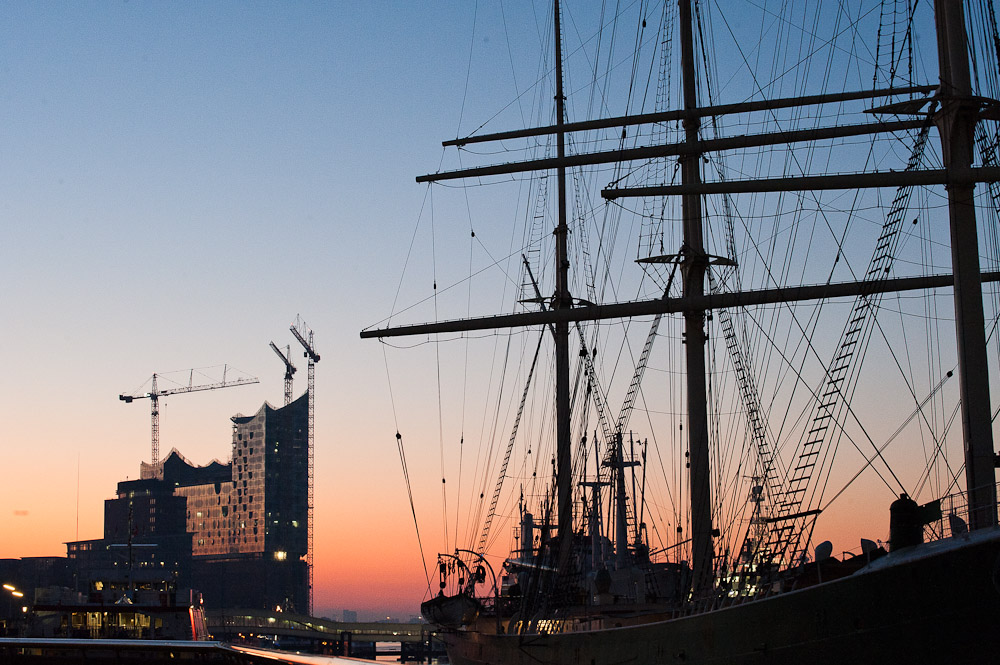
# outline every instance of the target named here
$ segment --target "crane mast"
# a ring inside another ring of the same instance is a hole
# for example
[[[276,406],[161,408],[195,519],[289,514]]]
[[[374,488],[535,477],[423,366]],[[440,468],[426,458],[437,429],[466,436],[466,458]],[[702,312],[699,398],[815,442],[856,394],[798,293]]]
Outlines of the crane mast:
[[[190,369],[188,385],[179,387],[160,390],[158,386],[158,373],[153,373],[151,381],[151,388],[149,392],[136,392],[132,394],[120,394],[118,398],[126,403],[139,399],[150,399],[151,407],[151,463],[154,467],[159,462],[159,398],[171,395],[219,389],[243,385],[259,383],[258,377],[241,377],[234,379],[227,379],[228,366],[224,364],[222,381],[203,384],[194,384],[193,377],[195,370]]]
[[[285,365],[284,386],[284,405],[286,406],[290,404],[292,400],[293,386],[293,375],[297,371],[290,361],[290,345],[286,345],[284,353],[271,340],[270,345],[271,349],[275,352]]]
[[[313,554],[314,528],[314,445],[315,365],[320,359],[320,355],[315,350],[313,332],[297,315],[295,323],[290,327],[290,331],[304,349],[304,357],[308,358],[307,367],[308,413],[307,438],[308,473],[307,536],[308,541],[306,558],[309,578],[308,599],[308,611],[311,616],[313,609],[313,585],[314,577]]]

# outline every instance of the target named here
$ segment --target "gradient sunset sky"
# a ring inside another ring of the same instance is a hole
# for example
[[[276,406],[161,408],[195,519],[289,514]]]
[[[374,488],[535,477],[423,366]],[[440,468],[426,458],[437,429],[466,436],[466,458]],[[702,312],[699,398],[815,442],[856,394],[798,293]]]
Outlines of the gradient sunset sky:
[[[317,345],[315,614],[333,616],[344,608],[408,618],[418,612],[426,587],[395,438],[397,428],[404,433],[412,476],[434,481],[415,489],[425,555],[441,547],[436,401],[428,394],[401,423],[393,401],[433,384],[402,356],[394,366],[394,392],[390,398],[383,346],[357,334],[390,314],[405,263],[427,248],[409,245],[418,219],[437,204],[413,178],[439,169],[442,140],[471,133],[485,120],[493,131],[538,123],[518,97],[539,75],[539,59],[546,46],[547,3],[406,2],[7,2],[0,5],[0,271],[3,313],[0,396],[0,558],[65,555],[64,542],[103,535],[103,505],[120,480],[137,478],[150,453],[149,402],[122,403],[117,395],[136,391],[155,372],[184,384],[188,368],[206,368],[200,380],[221,376],[223,363],[261,380],[255,385],[167,398],[161,402],[160,456],[176,448],[196,465],[230,457],[232,415],[254,413],[265,400],[281,405],[284,369],[267,344],[291,345],[297,367],[295,395],[305,389],[305,360],[287,328],[299,314],[315,332]],[[567,43],[587,43],[591,14],[601,5],[596,0],[566,11]],[[887,519],[887,503],[852,507],[874,538]],[[439,202],[438,224],[465,227]],[[430,347],[413,351],[426,361]]]
[[[4,480],[0,485],[0,557],[65,555],[65,541],[101,537],[104,499],[112,497],[117,481],[138,476],[140,462],[150,457],[149,402],[120,403],[154,373],[228,364],[261,380],[258,385],[167,398],[161,413],[161,455],[176,447],[197,465],[230,456],[230,415],[255,412],[264,400],[281,404],[283,368],[267,343],[292,344],[297,366],[296,396],[305,388],[305,363],[288,327],[299,313],[315,331],[318,350],[316,440],[316,613],[350,609],[416,614],[425,585],[399,465],[379,343],[359,341],[358,330],[387,315],[424,189],[413,176],[435,169],[442,139],[457,135],[475,5],[463,2],[163,3],[162,2],[11,2],[0,5],[0,219],[0,279],[3,285],[0,402]]]

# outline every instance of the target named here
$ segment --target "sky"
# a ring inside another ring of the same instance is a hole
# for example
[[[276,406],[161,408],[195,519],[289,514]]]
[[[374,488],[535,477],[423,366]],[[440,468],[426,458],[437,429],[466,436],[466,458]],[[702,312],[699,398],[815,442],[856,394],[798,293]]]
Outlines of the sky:
[[[387,314],[400,273],[399,262],[424,192],[413,176],[434,168],[442,139],[456,134],[466,67],[454,55],[468,52],[472,3],[166,3],[162,2],[4,3],[0,8],[0,279],[3,305],[0,446],[6,478],[0,487],[0,557],[65,555],[65,541],[101,537],[104,499],[112,497],[118,480],[135,477],[150,454],[149,402],[119,402],[156,373],[207,367],[205,376],[220,377],[223,363],[261,380],[255,385],[167,398],[161,412],[161,455],[176,447],[196,465],[230,456],[230,416],[282,401],[283,367],[267,344],[292,345],[298,368],[295,395],[305,389],[305,363],[288,329],[299,314],[314,331],[318,352],[316,422],[316,608],[417,614],[424,583],[400,474],[379,343],[359,340],[358,331]]]
[[[117,395],[144,390],[155,371],[162,387],[187,383],[188,369],[200,368],[194,383],[220,381],[224,364],[260,383],[161,399],[160,455],[176,448],[196,465],[231,455],[231,416],[282,401],[284,367],[267,344],[292,345],[296,397],[306,388],[306,363],[288,327],[300,316],[313,331],[320,355],[316,383],[315,611],[333,616],[345,609],[407,618],[418,613],[427,585],[395,439],[397,428],[381,344],[359,338],[358,331],[384,320],[392,309],[427,191],[414,177],[438,169],[443,140],[468,131],[507,105],[536,76],[546,9],[523,3],[479,9],[469,2],[256,2],[170,3],[129,1],[0,3],[0,276],[3,324],[0,330],[0,458],[6,477],[0,485],[0,558],[65,555],[65,542],[102,537],[104,500],[114,496],[117,481],[138,478],[140,462],[150,458],[149,401],[121,402]],[[438,454],[435,441],[410,443],[409,454],[416,469]],[[432,561],[441,535],[425,525],[424,554]],[[418,404],[413,422],[429,417]]]
[[[196,465],[229,458],[232,414],[254,414],[264,400],[281,404],[284,368],[267,343],[290,344],[297,367],[295,395],[305,389],[305,362],[288,329],[299,314],[314,331],[319,361],[316,383],[315,613],[335,616],[342,608],[406,618],[416,614],[426,586],[419,547],[431,560],[441,541],[435,485],[416,489],[421,542],[417,540],[395,436],[403,432],[408,462],[419,478],[437,474],[436,392],[464,381],[460,373],[439,378],[421,374],[434,359],[431,347],[411,349],[415,361],[357,333],[384,320],[396,302],[414,302],[433,280],[452,285],[462,271],[445,255],[432,257],[439,274],[403,270],[437,250],[410,240],[431,209],[439,226],[469,241],[462,201],[449,208],[413,179],[438,168],[444,139],[470,132],[486,119],[498,130],[535,122],[525,115],[543,47],[545,11],[527,3],[415,2],[130,2],[9,2],[0,4],[0,274],[2,300],[0,408],[0,558],[65,555],[65,542],[102,536],[104,503],[120,480],[135,478],[150,453],[149,402],[121,403],[117,395],[138,390],[154,372],[184,384],[188,368],[202,368],[202,377],[220,378],[224,363],[261,383],[161,400],[160,456],[176,447]],[[504,234],[495,214],[475,223],[484,245]],[[493,311],[492,302],[466,303],[456,290],[448,318],[473,310]],[[588,40],[583,16],[570,13],[565,31],[579,42]]]

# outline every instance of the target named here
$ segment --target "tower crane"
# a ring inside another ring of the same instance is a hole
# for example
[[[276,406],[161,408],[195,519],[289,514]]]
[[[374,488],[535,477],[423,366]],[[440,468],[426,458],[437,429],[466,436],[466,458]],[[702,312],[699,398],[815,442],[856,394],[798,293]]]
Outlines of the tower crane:
[[[286,346],[284,354],[271,340],[270,345],[272,349],[284,363],[286,369],[284,379],[284,405],[286,406],[291,403],[293,388],[293,376],[296,371],[296,367],[294,367],[290,361],[290,345]]]
[[[152,444],[151,463],[155,466],[159,460],[159,398],[171,395],[185,393],[212,390],[242,385],[258,383],[258,377],[241,377],[234,379],[227,379],[228,366],[224,364],[222,381],[197,385],[193,383],[194,369],[190,369],[188,385],[160,390],[157,384],[158,374],[152,374],[151,388],[149,392],[136,392],[132,394],[120,394],[118,398],[126,403],[130,403],[134,400],[148,398],[151,404],[151,414]]]
[[[320,356],[315,350],[313,332],[298,315],[295,322],[290,328],[291,333],[304,348],[304,355],[307,359],[308,411],[307,445],[308,457],[308,502],[307,535],[307,564],[309,580],[308,599],[308,611],[311,616],[313,609],[313,583],[314,579],[313,566],[314,498],[314,444],[315,364],[319,362]]]

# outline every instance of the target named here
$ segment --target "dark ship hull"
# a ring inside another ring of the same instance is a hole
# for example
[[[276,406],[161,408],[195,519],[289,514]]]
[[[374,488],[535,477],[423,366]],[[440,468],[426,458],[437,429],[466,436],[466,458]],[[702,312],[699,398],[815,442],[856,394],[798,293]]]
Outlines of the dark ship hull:
[[[608,627],[547,634],[499,635],[471,630],[442,632],[453,665],[586,664],[635,663],[645,665],[673,663],[725,663],[729,665],[771,663],[980,663],[1000,662],[1000,634],[995,623],[1000,614],[1000,529],[991,529],[893,552],[852,575],[824,583],[694,615],[630,626]]]

